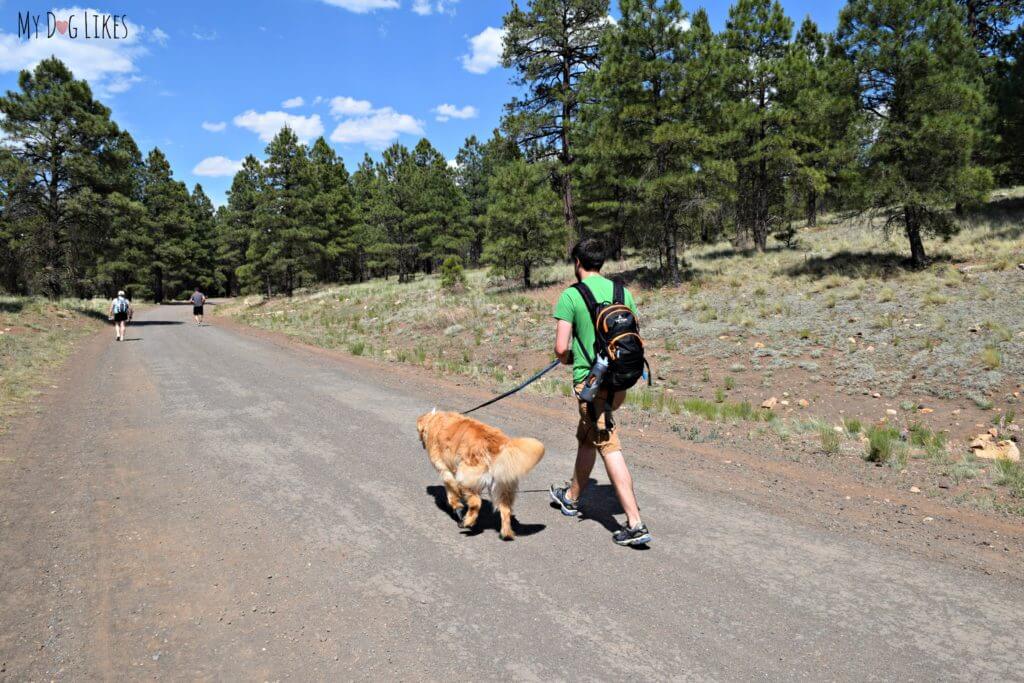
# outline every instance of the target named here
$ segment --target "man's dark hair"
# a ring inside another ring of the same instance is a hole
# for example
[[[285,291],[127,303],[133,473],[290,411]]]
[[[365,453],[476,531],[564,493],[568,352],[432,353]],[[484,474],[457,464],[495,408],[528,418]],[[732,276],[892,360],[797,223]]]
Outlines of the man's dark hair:
[[[603,244],[599,240],[592,238],[587,238],[577,243],[571,251],[571,255],[574,260],[578,260],[580,264],[586,271],[599,272],[605,260],[605,252]]]

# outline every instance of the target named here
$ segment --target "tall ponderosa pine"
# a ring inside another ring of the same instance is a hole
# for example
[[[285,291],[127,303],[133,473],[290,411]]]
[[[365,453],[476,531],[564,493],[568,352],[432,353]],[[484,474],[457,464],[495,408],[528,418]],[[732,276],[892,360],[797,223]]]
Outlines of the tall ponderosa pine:
[[[519,151],[514,141],[510,138],[503,136],[499,130],[494,130],[491,138],[482,144],[474,134],[469,137],[457,153],[455,176],[457,186],[465,197],[467,206],[466,227],[471,239],[468,258],[468,263],[478,266],[482,253],[486,230],[486,214],[488,203],[488,181],[494,174],[497,167],[520,156]]]
[[[227,193],[227,204],[217,212],[217,260],[225,291],[229,295],[236,295],[242,292],[243,273],[242,269],[246,264],[248,249],[251,241],[257,205],[262,187],[262,166],[254,156],[248,154],[243,161],[242,167],[235,175],[230,188]]]
[[[594,82],[595,103],[584,115],[595,119],[592,137],[584,155],[588,167],[605,167],[610,188],[609,201],[616,201],[629,223],[652,228],[652,242],[664,259],[666,273],[674,283],[680,281],[680,253],[686,240],[695,235],[703,213],[714,200],[712,187],[731,176],[729,164],[716,160],[718,142],[709,126],[716,113],[715,99],[720,93],[721,54],[703,11],[697,14],[691,26],[678,0],[621,0],[622,16],[617,26],[609,31],[603,44],[606,57]]]
[[[191,274],[194,280],[193,287],[199,286],[206,292],[221,292],[226,279],[218,268],[216,260],[218,237],[215,219],[216,213],[212,202],[206,194],[201,185],[197,183],[194,187],[190,198],[192,243],[193,255],[191,262]]]
[[[575,142],[573,128],[578,116],[580,80],[586,72],[597,68],[600,60],[599,41],[608,24],[608,0],[528,0],[527,10],[521,9],[517,2],[503,20],[506,33],[503,60],[504,66],[517,70],[516,84],[528,88],[524,99],[515,98],[507,105],[508,117],[504,124],[519,144],[539,158],[556,157],[560,165],[558,173],[564,220],[572,235],[581,235],[574,202],[572,170]]]
[[[798,159],[791,182],[796,200],[801,207],[808,227],[816,225],[819,205],[823,197],[841,181],[853,182],[852,175],[858,147],[854,134],[856,113],[855,80],[849,64],[830,36],[821,33],[809,16],[802,24],[783,63],[779,88],[779,99],[792,115],[792,143]]]
[[[981,202],[991,183],[991,172],[973,164],[971,156],[982,134],[981,124],[986,105],[979,59],[972,40],[965,30],[963,12],[950,0],[854,0],[842,11],[837,36],[853,63],[858,80],[860,105],[873,122],[872,138],[865,140],[868,202],[887,217],[886,227],[902,226],[910,244],[912,261],[916,266],[927,262],[922,233],[950,234],[958,228],[946,209],[955,204]]]
[[[1001,179],[1008,184],[1019,184],[1024,182],[1024,26],[1021,26],[1005,40],[1005,57],[998,62],[993,90],[995,101],[995,130],[1001,142],[1000,157],[1002,162]]]
[[[353,234],[352,198],[349,175],[342,159],[327,143],[323,137],[319,137],[312,146],[309,153],[312,177],[315,186],[313,199],[315,219],[327,232],[327,242],[317,273],[318,280],[325,282],[349,280],[354,277],[353,263],[356,250]]]
[[[111,214],[103,208],[110,194],[124,190],[125,169],[130,160],[124,148],[125,138],[110,117],[110,110],[94,98],[87,82],[75,79],[69,69],[55,57],[42,60],[33,70],[19,73],[19,91],[9,91],[0,101],[0,126],[10,142],[9,153],[17,163],[9,165],[15,174],[5,191],[18,195],[11,200],[20,210],[16,244],[25,289],[53,297],[66,294],[87,295],[96,291],[95,268],[109,238]]]
[[[532,274],[536,266],[551,262],[561,256],[567,229],[558,216],[558,199],[550,185],[550,170],[542,163],[531,164],[519,159],[505,164],[498,168],[489,185],[489,205],[487,215],[487,237],[483,257],[484,262],[490,264],[492,272],[502,275],[521,277],[526,288],[532,286]]]
[[[403,181],[411,183],[409,214],[410,227],[420,245],[419,254],[423,268],[431,273],[447,256],[457,255],[465,259],[472,241],[472,232],[467,220],[468,205],[465,196],[459,191],[453,171],[449,167],[444,156],[424,138],[418,142],[412,153],[413,173],[402,177]]]
[[[164,154],[155,147],[147,156],[142,181],[142,199],[145,209],[145,216],[142,226],[146,233],[146,242],[150,250],[149,263],[150,290],[154,301],[158,302],[183,295],[194,283],[194,260],[197,247],[193,241],[191,200],[186,184],[173,179],[171,167]]]
[[[266,293],[283,292],[290,297],[297,288],[314,282],[317,263],[321,262],[325,250],[327,229],[317,221],[315,209],[315,185],[307,150],[289,127],[283,127],[267,146],[254,218],[254,228],[248,250],[246,276],[254,286],[257,282]]]
[[[758,252],[766,249],[768,235],[786,219],[786,181],[794,172],[800,160],[794,148],[793,114],[779,97],[782,74],[794,25],[776,0],[739,0],[730,10],[724,36],[728,51],[729,124],[735,137],[733,156],[737,166],[737,195],[736,214],[737,226],[742,233],[751,237]]]

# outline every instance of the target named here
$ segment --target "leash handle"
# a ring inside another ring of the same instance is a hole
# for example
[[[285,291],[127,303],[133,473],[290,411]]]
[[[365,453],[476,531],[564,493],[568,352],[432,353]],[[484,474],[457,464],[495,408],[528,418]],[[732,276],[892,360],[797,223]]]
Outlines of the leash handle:
[[[520,391],[559,365],[560,361],[556,359],[543,369],[527,380],[518,386],[471,409],[462,412],[461,415],[466,415],[497,402]]]

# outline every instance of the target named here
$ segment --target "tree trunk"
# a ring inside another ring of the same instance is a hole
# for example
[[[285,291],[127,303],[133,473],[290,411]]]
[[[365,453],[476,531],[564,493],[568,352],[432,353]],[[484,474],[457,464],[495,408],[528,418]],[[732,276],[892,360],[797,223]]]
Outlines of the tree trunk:
[[[806,223],[807,227],[817,227],[818,203],[818,196],[816,190],[813,189],[808,192],[806,210]]]
[[[164,297],[163,278],[162,269],[158,268],[154,272],[154,295],[153,293],[154,303],[158,304],[162,302]]]
[[[927,258],[924,247],[920,230],[919,217],[916,210],[911,207],[905,207],[904,210],[906,235],[910,243],[911,251],[911,263],[916,267],[920,267],[927,264]]]
[[[527,289],[531,287],[531,263],[528,261],[524,261],[523,266],[523,273],[524,285]]]

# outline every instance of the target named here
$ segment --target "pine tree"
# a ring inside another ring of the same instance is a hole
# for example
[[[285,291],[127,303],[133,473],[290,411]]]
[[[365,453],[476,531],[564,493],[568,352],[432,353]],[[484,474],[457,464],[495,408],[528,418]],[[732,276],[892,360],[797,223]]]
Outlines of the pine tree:
[[[316,221],[326,230],[326,244],[316,277],[321,281],[345,281],[354,279],[355,273],[351,268],[357,247],[353,234],[353,206],[349,175],[343,161],[323,138],[319,136],[309,151],[312,178],[314,185],[313,209]]]
[[[655,247],[664,258],[665,272],[673,282],[681,281],[680,254],[684,240],[694,237],[703,214],[715,200],[714,186],[731,177],[730,166],[715,159],[719,145],[710,123],[716,117],[714,100],[720,93],[721,54],[703,11],[696,14],[692,25],[678,0],[621,0],[621,21],[605,38],[605,59],[594,81],[594,105],[586,110],[584,119],[593,119],[591,143],[584,149],[585,168],[595,176],[603,172],[607,198],[603,204],[619,209],[627,223],[640,227],[632,236],[640,245]]]
[[[18,142],[8,150],[19,163],[16,183],[8,188],[19,194],[14,202],[22,211],[17,247],[26,289],[53,297],[71,293],[84,297],[96,288],[95,267],[110,234],[110,214],[99,210],[111,193],[118,191],[126,158],[120,151],[122,141],[118,127],[110,118],[110,110],[94,98],[87,82],[75,79],[70,70],[55,57],[42,60],[33,70],[19,73],[19,91],[9,91],[0,101],[0,126],[7,137]]]
[[[142,176],[142,201],[145,208],[143,227],[147,235],[146,242],[150,248],[149,260],[150,286],[154,302],[182,296],[193,283],[191,262],[195,255],[195,247],[192,240],[190,195],[184,183],[173,179],[171,167],[164,154],[155,147],[147,156]]]
[[[1024,14],[1024,0],[956,0],[964,9],[967,31],[983,55],[999,54],[1004,47],[1004,38]]]
[[[226,295],[236,295],[241,293],[243,281],[253,281],[246,260],[255,221],[255,214],[263,180],[262,165],[254,156],[248,155],[243,161],[242,167],[234,176],[231,187],[227,193],[227,205],[217,212],[216,221],[217,236],[216,247],[216,257]]]
[[[519,156],[519,152],[513,140],[504,136],[495,128],[490,139],[482,144],[473,134],[467,139],[456,155],[456,183],[466,200],[467,208],[466,221],[471,240],[468,261],[472,265],[478,265],[481,259],[486,231],[486,220],[488,183],[498,166]]]
[[[788,52],[793,25],[777,0],[739,0],[730,9],[724,37],[728,48],[729,108],[729,123],[736,138],[733,155],[737,168],[737,225],[740,230],[751,237],[758,252],[766,249],[768,235],[786,219],[786,180],[795,173],[799,158],[794,148],[793,114],[780,99],[781,75]]]
[[[258,282],[269,296],[280,291],[291,297],[296,289],[315,280],[315,269],[325,251],[327,230],[317,223],[314,207],[315,186],[306,147],[300,144],[295,132],[284,126],[267,146],[260,187],[254,214],[254,227],[247,254],[248,274],[254,284]]]
[[[206,292],[216,292],[221,291],[226,280],[222,272],[218,269],[216,260],[218,238],[215,220],[216,213],[212,202],[206,194],[201,185],[197,183],[194,187],[190,199],[191,218],[190,223],[191,233],[191,246],[194,256],[190,263],[190,274],[194,281],[194,286],[199,286]]]
[[[366,281],[376,267],[375,259],[369,250],[381,240],[383,233],[375,221],[375,207],[380,200],[383,189],[383,181],[378,177],[376,165],[369,155],[365,154],[356,171],[352,174],[351,183],[354,206],[353,217],[353,242],[355,247],[350,268],[355,274],[358,281]]]
[[[823,197],[842,179],[849,179],[857,152],[855,117],[856,112],[855,83],[849,64],[829,36],[822,33],[808,16],[802,24],[782,66],[778,100],[793,114],[792,121],[793,148],[798,156],[792,180],[793,189],[801,204],[807,226],[816,226],[819,205]]]
[[[453,173],[444,156],[424,138],[418,142],[412,153],[413,173],[403,177],[412,183],[408,218],[410,230],[414,233],[419,244],[419,255],[423,268],[429,272],[447,256],[452,255],[466,256],[473,238],[467,219],[468,205],[465,197],[459,190]]]
[[[887,228],[902,226],[910,243],[912,264],[919,266],[927,261],[922,236],[925,231],[947,236],[958,228],[946,209],[953,204],[981,202],[991,184],[991,172],[973,164],[971,156],[982,134],[982,121],[986,105],[979,59],[973,43],[964,26],[963,11],[950,0],[854,0],[842,11],[837,35],[853,64],[858,78],[860,106],[872,120],[872,137],[866,141],[868,204],[885,215]]]
[[[561,256],[567,230],[563,222],[558,220],[558,197],[550,186],[550,170],[543,164],[530,164],[521,159],[509,162],[498,168],[489,185],[489,205],[487,215],[488,232],[483,255],[484,262],[490,264],[493,274],[519,276],[526,287],[531,287],[534,267],[553,261]]]
[[[563,216],[570,235],[582,235],[577,218],[573,195],[574,127],[580,106],[579,93],[580,80],[584,73],[598,67],[600,58],[599,41],[608,24],[608,0],[528,0],[528,9],[522,10],[517,2],[503,19],[506,32],[503,65],[516,70],[516,84],[527,88],[528,93],[523,99],[515,98],[507,105],[508,115],[504,125],[520,145],[542,158],[554,156],[560,164],[558,175],[563,205]]]
[[[998,157],[1001,164],[1001,180],[1008,184],[1019,184],[1024,182],[1024,27],[1020,27],[1005,39],[1005,57],[998,62],[992,90],[995,101],[995,114],[994,129],[1001,143]]]

